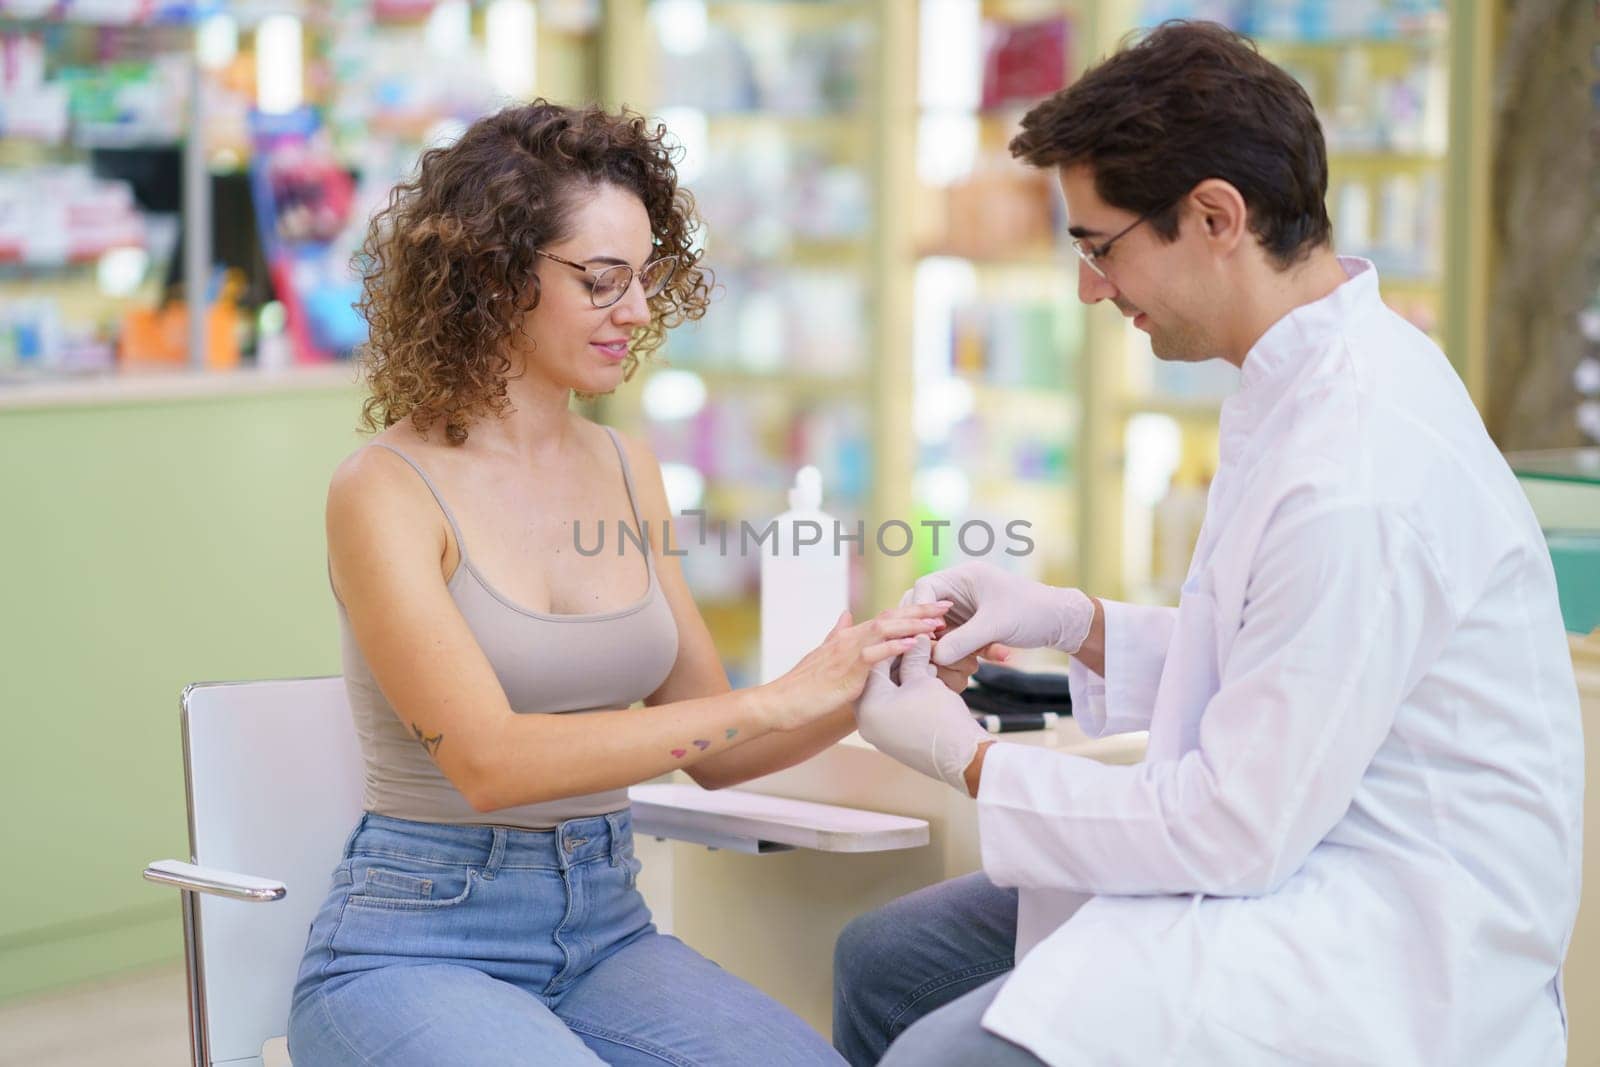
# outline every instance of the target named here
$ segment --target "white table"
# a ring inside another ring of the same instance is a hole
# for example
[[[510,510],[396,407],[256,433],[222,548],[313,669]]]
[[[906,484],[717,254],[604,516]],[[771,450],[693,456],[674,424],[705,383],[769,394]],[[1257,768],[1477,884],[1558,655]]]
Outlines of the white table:
[[[646,784],[629,788],[634,834],[756,854],[799,849],[838,853],[878,852],[921,847],[929,843],[929,825],[924,820],[739,790],[708,791],[692,784]]]

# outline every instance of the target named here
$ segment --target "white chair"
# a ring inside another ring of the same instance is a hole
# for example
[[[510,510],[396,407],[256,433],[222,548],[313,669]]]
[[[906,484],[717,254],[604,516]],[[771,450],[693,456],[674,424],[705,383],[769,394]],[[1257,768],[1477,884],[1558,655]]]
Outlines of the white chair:
[[[329,876],[361,811],[363,770],[341,677],[192,685],[183,690],[181,710],[191,861],[161,860],[144,869],[145,879],[180,888],[185,939],[192,1056],[194,1067],[264,1064],[263,1055],[286,1064],[284,1041],[292,987],[311,921],[329,887]],[[635,833],[757,853],[796,847],[852,852],[918,847],[929,841],[926,821],[812,804],[669,785],[635,787]],[[696,810],[696,793],[707,801]]]

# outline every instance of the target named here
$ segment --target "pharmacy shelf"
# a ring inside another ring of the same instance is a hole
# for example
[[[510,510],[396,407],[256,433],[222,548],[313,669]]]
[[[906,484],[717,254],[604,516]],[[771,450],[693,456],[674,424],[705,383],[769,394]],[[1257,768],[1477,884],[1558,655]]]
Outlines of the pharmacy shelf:
[[[1126,397],[1121,404],[1121,410],[1125,418],[1138,414],[1162,414],[1179,420],[1198,421],[1214,423],[1219,419],[1223,402],[1222,398],[1194,398],[1146,395]]]
[[[1427,170],[1442,167],[1447,157],[1445,153],[1406,151],[1387,151],[1377,148],[1338,148],[1330,146],[1328,156],[1329,169],[1359,172],[1410,170]]]
[[[786,137],[829,140],[858,141],[866,136],[861,115],[847,111],[819,113],[795,113],[759,110],[707,111],[705,118],[712,132],[719,135],[735,137],[752,133],[768,133],[775,129]]]
[[[712,389],[739,389],[779,387],[787,392],[809,395],[835,396],[840,395],[864,395],[870,384],[866,378],[858,376],[801,375],[785,373],[773,373],[735,367],[715,361],[675,360],[668,358],[653,364],[652,369],[684,371],[697,375]]]
[[[782,509],[795,467],[813,461],[824,468],[824,510],[847,520],[883,513],[880,441],[887,431],[880,386],[883,322],[893,316],[895,280],[880,268],[884,243],[884,87],[901,85],[886,73],[883,57],[897,47],[883,29],[896,15],[873,4],[727,0],[708,4],[702,44],[669,41],[650,0],[617,0],[606,8],[601,99],[661,115],[673,134],[703,136],[703,142],[690,141],[685,181],[706,221],[706,263],[719,283],[705,321],[673,332],[656,367],[698,375],[705,388],[704,406],[692,415],[649,419],[651,368],[598,405],[598,417],[648,438],[663,464],[692,465],[704,479],[699,503],[711,520],[763,522]],[[692,550],[683,567],[729,671],[753,680],[758,615],[753,560],[698,567]],[[859,609],[876,603],[879,577],[855,563]],[[738,77],[708,69],[720,60],[747,72]],[[861,85],[853,99],[840,91],[836,76]],[[762,351],[739,350],[753,336]],[[668,44],[702,53],[673,54]]]
[[[212,397],[354,390],[362,383],[357,369],[347,362],[316,366],[300,366],[278,370],[240,369],[209,371],[195,370],[130,371],[80,378],[40,378],[23,375],[0,376],[0,412],[114,406]]]
[[[863,264],[876,290],[860,374],[839,380],[801,374],[747,372],[736,359],[667,359],[667,366],[703,375],[710,394],[755,395],[765,387],[784,391],[798,403],[824,401],[833,393],[865,398],[872,423],[873,474],[869,508],[873,517],[919,513],[910,489],[925,461],[916,454],[914,399],[903,384],[912,377],[912,280],[920,263],[947,258],[966,262],[977,277],[977,302],[989,306],[1009,291],[1017,302],[1058,298],[1075,309],[1078,265],[1060,234],[1035,244],[1013,243],[1000,252],[943,238],[929,223],[946,205],[917,181],[917,117],[947,113],[941,108],[921,109],[917,98],[917,5],[715,0],[707,8],[711,21],[758,32],[817,31],[850,20],[868,20],[873,28],[871,83],[858,112],[799,116],[767,110],[709,113],[708,135],[725,142],[776,135],[842,159],[861,144],[872,173],[875,214],[860,242],[791,243],[773,265],[824,269]],[[1134,415],[1163,414],[1178,423],[1185,440],[1207,448],[1222,406],[1218,396],[1142,395],[1128,373],[1128,328],[1113,309],[1102,306],[1083,311],[1079,351],[1061,353],[1067,379],[1061,388],[1028,388],[992,381],[964,364],[953,375],[972,388],[974,412],[1020,433],[1048,429],[1070,445],[1068,476],[1058,481],[1018,478],[1009,499],[1048,506],[1051,515],[1072,522],[1072,579],[1112,596],[1122,591],[1125,434]],[[1480,356],[1457,341],[1480,315],[1482,247],[1464,248],[1481,219],[1460,187],[1462,139],[1483,129],[1485,73],[1483,15],[1452,8],[1450,24],[1432,17],[1393,35],[1309,40],[1261,39],[1264,53],[1329,84],[1343,58],[1358,49],[1375,77],[1390,78],[1442,54],[1450,76],[1449,155],[1399,134],[1393,150],[1359,140],[1332,141],[1330,167],[1336,180],[1369,185],[1373,207],[1380,207],[1384,179],[1438,175],[1446,195],[1441,271],[1380,265],[1385,295],[1407,313],[1433,319],[1471,387]],[[980,0],[984,18],[1022,21],[1065,14],[1073,18],[1071,75],[1113,50],[1137,23],[1142,5],[1132,0]],[[608,76],[607,98],[657,104],[637,87],[650,83],[646,2],[629,0],[606,9],[607,60],[621,60]],[[1023,108],[1007,105],[974,111],[980,152],[1001,158]],[[885,596],[911,577],[912,560],[878,561],[872,588]],[[986,471],[972,485],[973,500],[1004,498],[1013,479]],[[720,499],[742,502],[760,497],[762,490],[728,486]],[[637,419],[637,402],[618,395],[610,411]],[[731,250],[711,232],[712,265]],[[1059,205],[1052,199],[1052,226],[1060,223]],[[942,464],[953,452],[931,454]],[[987,452],[975,465],[995,462]]]

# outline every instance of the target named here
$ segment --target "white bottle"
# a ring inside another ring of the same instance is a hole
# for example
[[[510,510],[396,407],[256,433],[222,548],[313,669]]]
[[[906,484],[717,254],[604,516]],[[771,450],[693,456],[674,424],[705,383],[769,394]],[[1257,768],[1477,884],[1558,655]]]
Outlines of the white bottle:
[[[1207,508],[1209,477],[1199,474],[1197,463],[1182,463],[1173,476],[1166,493],[1154,507],[1153,522],[1152,585],[1164,603],[1176,604],[1188,572]]]
[[[826,637],[848,605],[849,577],[848,543],[836,551],[836,520],[821,510],[822,484],[820,470],[808,465],[797,472],[794,486],[788,493],[789,509],[774,519],[776,540],[761,546],[761,654],[760,679],[763,684],[787,672]]]

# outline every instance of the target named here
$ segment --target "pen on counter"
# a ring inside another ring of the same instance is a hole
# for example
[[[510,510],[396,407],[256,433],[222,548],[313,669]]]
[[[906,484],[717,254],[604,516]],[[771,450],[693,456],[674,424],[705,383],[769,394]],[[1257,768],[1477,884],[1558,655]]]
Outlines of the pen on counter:
[[[1054,712],[1020,712],[1001,714],[984,714],[977,716],[980,723],[991,734],[1045,729],[1055,727],[1059,720],[1059,714]]]

